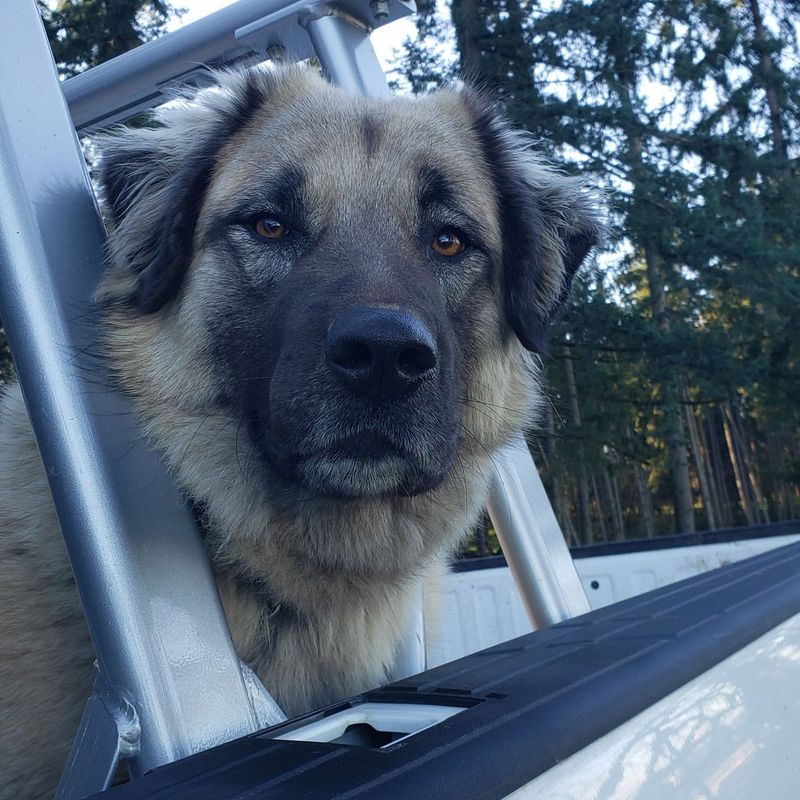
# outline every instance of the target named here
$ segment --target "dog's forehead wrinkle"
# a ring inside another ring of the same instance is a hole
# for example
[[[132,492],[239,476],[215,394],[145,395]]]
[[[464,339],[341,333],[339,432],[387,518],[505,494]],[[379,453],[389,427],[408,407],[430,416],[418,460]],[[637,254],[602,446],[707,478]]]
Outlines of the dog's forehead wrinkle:
[[[375,156],[381,144],[383,133],[383,126],[379,115],[374,112],[369,111],[365,111],[362,116],[360,122],[360,133],[363,148],[368,158]]]
[[[235,143],[239,156],[255,165],[268,165],[276,156],[326,160],[334,152],[345,157],[344,164],[336,163],[338,170],[343,171],[365,161],[363,146],[353,146],[368,143],[371,153],[381,155],[380,168],[384,170],[405,161],[412,153],[427,154],[435,161],[448,159],[456,163],[460,162],[474,171],[480,146],[474,136],[463,130],[463,112],[450,102],[440,103],[434,100],[411,101],[401,98],[382,100],[344,96],[339,90],[326,88],[292,106],[266,116],[249,136],[237,136]],[[462,155],[453,159],[453,150]]]

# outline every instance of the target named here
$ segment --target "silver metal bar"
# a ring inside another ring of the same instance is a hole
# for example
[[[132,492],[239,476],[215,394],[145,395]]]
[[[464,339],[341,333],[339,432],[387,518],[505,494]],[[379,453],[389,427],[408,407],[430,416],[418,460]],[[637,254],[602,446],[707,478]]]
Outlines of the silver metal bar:
[[[264,60],[273,49],[282,51],[288,60],[295,61],[310,58],[314,50],[305,26],[308,20],[333,13],[325,4],[311,0],[241,0],[234,4],[66,81],[63,87],[76,128],[89,130],[109,125],[165,101],[180,84],[201,84],[208,81],[208,68],[241,65]],[[335,3],[336,14],[345,14],[368,31],[414,12],[415,6],[411,0],[381,0],[377,15],[369,0],[343,0]]]
[[[156,456],[139,438],[127,400],[109,390],[103,366],[95,355],[96,332],[91,322],[91,298],[100,273],[104,232],[36,6],[31,0],[12,0],[4,6],[4,24],[0,32],[0,75],[15,77],[0,84],[0,308],[102,673],[116,692],[134,705],[142,726],[141,750],[131,763],[137,773],[256,730],[258,724],[229,635],[209,564],[187,508]]]
[[[265,728],[284,720],[286,716],[255,673],[250,668],[247,664],[240,660],[239,665],[251,703],[255,713],[259,728]]]
[[[358,28],[349,20],[338,15],[330,15],[309,19],[306,24],[309,35],[326,76],[334,83],[351,92],[376,97],[387,97],[391,94],[385,77],[371,43],[368,31]]]
[[[138,754],[141,743],[141,728],[135,708],[106,683],[95,664],[95,680],[56,794],[56,800],[77,800],[105,790],[111,785],[120,758],[129,759]]]
[[[105,790],[111,785],[119,760],[120,750],[119,743],[120,739],[116,720],[109,715],[98,696],[92,692],[87,702],[82,719],[55,796],[55,800],[78,800]]]
[[[487,507],[508,563],[534,628],[540,628],[588,612],[590,607],[553,510],[524,438],[520,434],[494,458],[495,466]]]
[[[424,672],[427,668],[427,661],[424,616],[424,600],[423,587],[420,586],[415,599],[411,606],[409,616],[406,635],[398,649],[398,653],[392,672],[392,680],[398,680]]]

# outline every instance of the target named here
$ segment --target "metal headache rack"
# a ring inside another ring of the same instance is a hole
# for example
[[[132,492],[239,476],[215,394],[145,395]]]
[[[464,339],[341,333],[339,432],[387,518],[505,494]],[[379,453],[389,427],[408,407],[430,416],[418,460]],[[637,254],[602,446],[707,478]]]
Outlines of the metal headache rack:
[[[0,39],[0,309],[97,655],[96,678],[57,796],[76,799],[107,788],[120,760],[127,761],[134,776],[254,732],[286,719],[266,689],[239,659],[232,646],[211,569],[191,515],[181,495],[135,426],[128,400],[114,391],[97,358],[90,302],[102,268],[104,231],[76,132],[97,130],[169,99],[177,86],[207,82],[208,68],[256,63],[269,58],[293,61],[316,56],[329,79],[352,91],[381,97],[390,93],[369,39],[370,30],[413,12],[413,3],[402,0],[349,0],[333,5],[275,0],[245,0],[60,84],[34,0],[8,0]],[[534,626],[539,628],[586,612],[590,608],[522,434],[497,457],[488,509]],[[421,604],[409,622],[407,642],[395,672],[398,679],[426,669]]]

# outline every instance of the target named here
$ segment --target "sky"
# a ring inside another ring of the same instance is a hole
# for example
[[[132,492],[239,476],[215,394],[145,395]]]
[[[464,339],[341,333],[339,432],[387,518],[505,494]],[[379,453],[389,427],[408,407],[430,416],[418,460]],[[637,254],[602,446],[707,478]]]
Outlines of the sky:
[[[411,16],[377,29],[372,36],[373,45],[385,72],[393,67],[393,51],[400,48],[406,37],[414,35],[415,31]],[[177,0],[173,5],[187,10],[181,19],[170,24],[170,29],[180,27],[203,17],[230,4],[236,0]]]

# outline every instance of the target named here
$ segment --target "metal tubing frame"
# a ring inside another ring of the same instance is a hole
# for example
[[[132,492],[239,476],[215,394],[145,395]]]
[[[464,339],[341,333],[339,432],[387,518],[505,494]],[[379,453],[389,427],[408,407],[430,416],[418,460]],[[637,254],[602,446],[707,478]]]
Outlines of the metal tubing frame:
[[[108,389],[91,322],[91,300],[101,269],[104,232],[38,12],[32,0],[11,0],[4,9],[4,25],[0,34],[0,75],[17,77],[0,84],[0,312],[11,347],[104,681],[136,709],[143,735],[129,756],[135,774],[256,730],[264,724],[254,708],[229,635],[210,566],[188,509],[154,453],[146,446],[134,426],[128,401]],[[87,783],[95,790],[104,788],[110,765],[94,763]],[[86,718],[99,718],[89,709]]]
[[[334,83],[351,92],[377,97],[389,97],[391,93],[383,71],[378,61],[368,35],[348,19],[337,15],[329,15],[307,20],[306,28],[326,76]]]
[[[513,576],[534,629],[541,628],[590,611],[590,606],[554,513],[524,437],[520,434],[494,458],[494,468],[487,508]]]
[[[278,0],[246,0],[60,85],[39,18],[31,0],[11,0],[0,39],[0,74],[25,75],[25,86],[0,85],[0,248],[0,308],[97,653],[99,674],[58,794],[61,799],[105,788],[120,752],[129,760],[134,775],[281,720],[279,708],[234,652],[211,571],[188,510],[156,456],[142,440],[131,419],[128,401],[110,389],[99,362],[90,354],[95,343],[89,312],[101,265],[104,234],[73,127],[90,127],[123,119],[164,99],[176,84],[195,81],[198,62],[220,65],[262,59],[270,47],[296,59],[312,46],[329,78],[351,90],[384,97],[389,91],[369,40],[371,5],[355,0],[342,12],[311,3],[282,5]],[[488,508],[535,625],[540,626],[585,611],[588,605],[526,445],[521,437],[499,456]],[[398,677],[425,669],[421,603],[416,604],[397,666]],[[389,0],[389,22],[409,12],[412,3]],[[71,105],[72,125],[61,89]]]
[[[76,129],[87,130],[107,126],[167,100],[178,86],[208,82],[208,68],[240,66],[264,60],[271,53],[290,61],[299,61],[318,54],[323,64],[327,63],[331,79],[353,91],[387,93],[379,87],[387,83],[381,70],[379,79],[375,70],[378,65],[367,34],[374,29],[414,12],[412,0],[382,0],[382,13],[375,15],[370,0],[338,0],[333,7],[317,0],[241,0],[237,3],[65,81],[63,87]],[[309,32],[316,27],[309,22],[332,15],[342,23],[324,26],[313,43]],[[352,47],[351,53],[341,49],[342,43]],[[363,86],[358,84],[364,79],[369,82]],[[352,67],[343,66],[354,60]]]
[[[139,751],[141,735],[140,723],[136,709],[111,686],[107,683],[95,664],[95,678],[91,694],[86,704],[82,718],[56,794],[57,800],[78,800],[107,787],[113,779],[120,759],[134,758]]]

